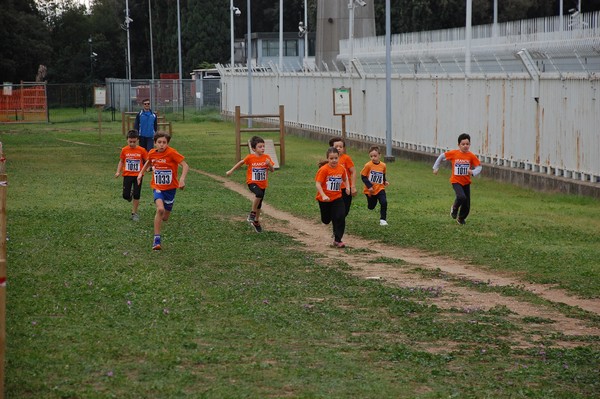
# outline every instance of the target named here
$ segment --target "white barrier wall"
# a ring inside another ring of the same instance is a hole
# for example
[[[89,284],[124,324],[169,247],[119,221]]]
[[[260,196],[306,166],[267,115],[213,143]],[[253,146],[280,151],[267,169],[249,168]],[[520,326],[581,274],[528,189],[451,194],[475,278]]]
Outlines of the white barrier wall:
[[[538,102],[533,97],[532,81],[527,74],[514,74],[507,76],[473,76],[468,79],[461,77],[394,76],[391,83],[392,97],[392,138],[395,147],[436,153],[457,146],[457,136],[463,131],[472,136],[472,150],[485,162],[572,178],[585,181],[600,182],[600,84],[597,78],[583,75],[564,78],[540,78]],[[341,133],[341,117],[333,115],[333,89],[343,87],[352,88],[352,115],[345,118],[348,137],[384,144],[385,140],[385,99],[386,85],[384,77],[351,78],[347,73],[299,73],[279,74],[261,72],[252,75],[252,110],[254,114],[269,114],[277,111],[279,104],[285,105],[286,125],[335,134]],[[233,114],[235,106],[239,105],[243,114],[248,114],[248,78],[246,74],[222,75],[222,111]]]

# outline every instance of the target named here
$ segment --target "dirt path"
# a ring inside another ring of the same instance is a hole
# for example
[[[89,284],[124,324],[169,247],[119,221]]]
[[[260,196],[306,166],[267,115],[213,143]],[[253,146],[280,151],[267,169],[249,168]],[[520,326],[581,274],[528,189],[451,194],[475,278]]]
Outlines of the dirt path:
[[[466,313],[501,306],[505,307],[511,311],[510,319],[517,322],[527,317],[536,320],[551,320],[551,323],[524,323],[521,327],[535,336],[540,330],[549,333],[553,331],[563,333],[566,339],[556,343],[560,346],[572,346],[581,344],[576,337],[600,336],[600,328],[597,324],[570,317],[550,306],[538,305],[513,297],[466,287],[461,282],[468,281],[498,287],[516,287],[534,294],[552,303],[561,303],[580,308],[600,316],[600,300],[583,299],[570,295],[565,291],[552,286],[525,282],[510,276],[479,269],[456,260],[432,255],[418,249],[395,247],[385,245],[348,234],[343,237],[350,249],[335,251],[324,251],[331,239],[331,227],[303,219],[272,207],[265,202],[262,209],[267,219],[267,229],[285,234],[304,244],[306,251],[319,254],[323,262],[332,264],[342,261],[352,267],[349,273],[368,279],[380,280],[386,284],[417,289],[426,289],[440,294],[427,299],[427,303],[433,304],[443,309],[454,308]],[[253,197],[246,187],[223,177],[192,168],[191,170],[223,183],[225,187],[251,200]],[[438,277],[424,277],[422,273],[414,272],[416,268],[434,271],[439,270]],[[522,344],[528,346],[532,345],[531,338]],[[400,263],[389,262],[397,259]]]

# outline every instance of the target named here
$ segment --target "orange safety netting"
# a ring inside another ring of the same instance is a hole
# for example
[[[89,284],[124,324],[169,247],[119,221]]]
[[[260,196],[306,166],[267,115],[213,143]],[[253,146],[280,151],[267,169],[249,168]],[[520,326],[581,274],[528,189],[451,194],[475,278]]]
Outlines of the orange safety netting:
[[[44,85],[31,85],[27,86],[23,85],[3,86],[3,91],[0,91],[0,122],[39,122],[47,121],[47,105],[46,90]]]

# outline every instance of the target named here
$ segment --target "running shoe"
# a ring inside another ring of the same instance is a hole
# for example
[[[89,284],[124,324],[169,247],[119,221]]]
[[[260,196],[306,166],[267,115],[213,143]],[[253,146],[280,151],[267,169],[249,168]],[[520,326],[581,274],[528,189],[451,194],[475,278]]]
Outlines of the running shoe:
[[[456,219],[458,214],[458,209],[457,209],[453,206],[451,206],[450,216],[454,219]]]
[[[380,221],[380,226],[388,226],[388,224],[386,220],[382,219]]]
[[[259,222],[257,221],[253,221],[251,224],[257,233],[261,233],[262,232],[262,228]]]

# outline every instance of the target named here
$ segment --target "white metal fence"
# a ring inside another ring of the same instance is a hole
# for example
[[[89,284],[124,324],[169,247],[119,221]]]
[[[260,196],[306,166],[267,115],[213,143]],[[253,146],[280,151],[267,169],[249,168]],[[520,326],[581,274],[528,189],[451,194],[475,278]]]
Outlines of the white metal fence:
[[[496,69],[473,68],[475,72],[467,75],[464,70],[464,38],[459,31],[409,34],[397,38],[392,50],[395,54],[391,84],[392,98],[392,138],[394,147],[433,153],[456,147],[457,134],[465,131],[472,135],[472,148],[485,162],[596,183],[600,181],[600,13],[592,13],[577,21],[577,27],[571,18],[565,16],[562,29],[559,17],[502,24],[498,33],[492,34],[489,26],[474,30],[481,52],[486,48]],[[355,44],[356,68],[349,72],[312,70],[307,72],[283,72],[272,65],[254,67],[249,86],[247,70],[240,68],[233,70],[220,66],[222,88],[221,107],[223,112],[232,114],[236,105],[240,105],[243,113],[248,113],[250,96],[253,114],[272,114],[280,104],[284,104],[286,125],[331,134],[341,134],[341,117],[333,115],[333,88],[351,87],[353,115],[346,118],[348,137],[385,145],[385,103],[386,83],[381,55],[382,38],[369,38]],[[534,81],[515,53],[524,47],[530,49],[539,72],[539,84]],[[473,62],[478,67],[483,65],[474,51]],[[455,70],[450,70],[449,64],[457,65]],[[504,40],[504,45],[493,46]]]

